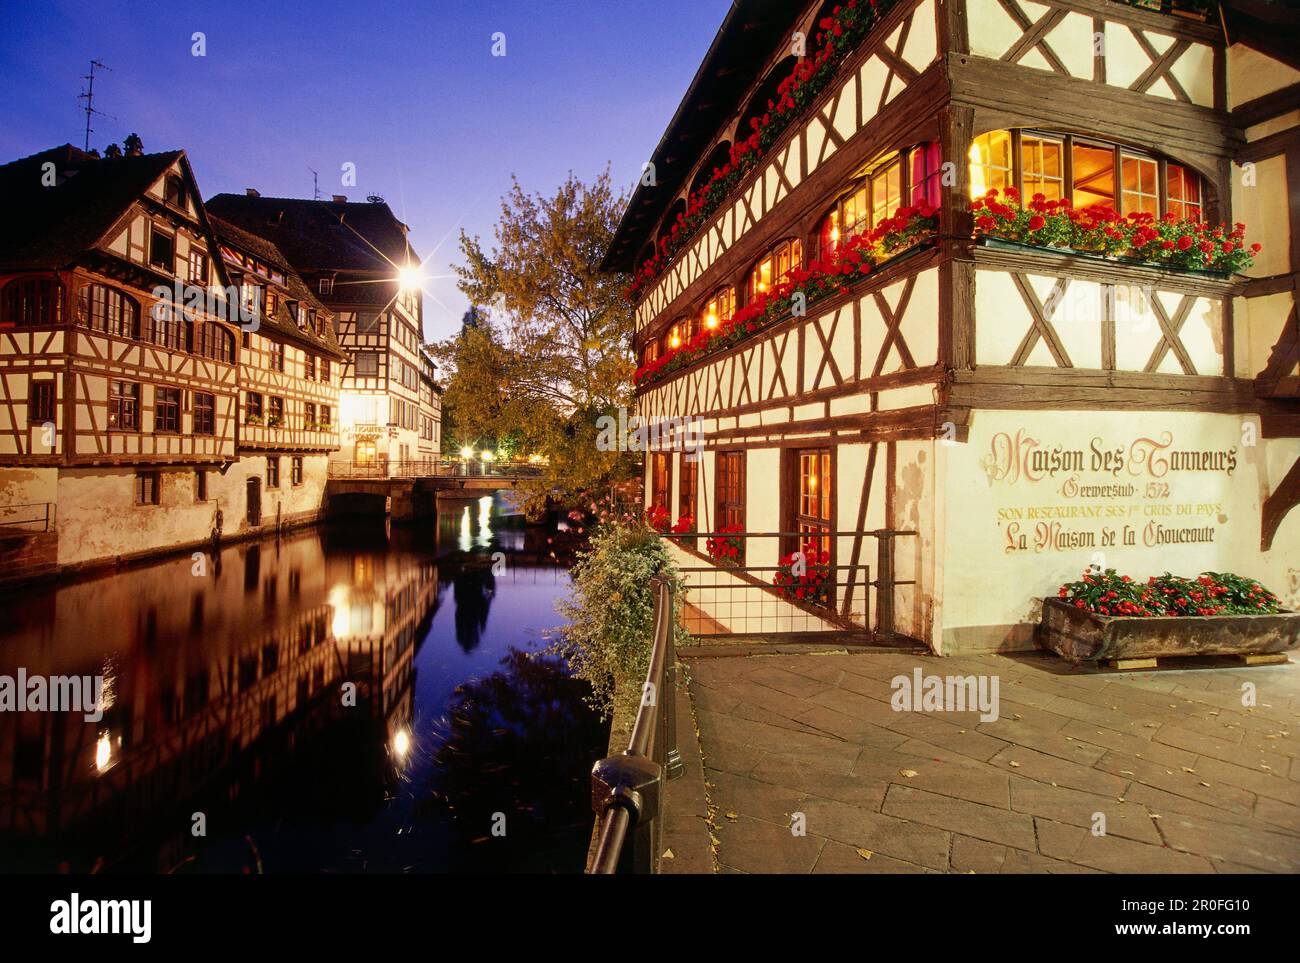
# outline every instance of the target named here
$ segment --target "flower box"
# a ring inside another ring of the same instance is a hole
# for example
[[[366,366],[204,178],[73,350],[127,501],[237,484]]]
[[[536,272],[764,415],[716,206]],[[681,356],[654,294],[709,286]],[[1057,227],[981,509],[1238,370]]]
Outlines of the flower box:
[[[1220,280],[1229,280],[1232,276],[1231,272],[1217,270],[1195,269],[1153,261],[1127,257],[1113,257],[1095,252],[1079,250],[1072,248],[1038,244],[981,234],[976,236],[976,243],[989,249],[1054,254],[1091,260],[1111,264],[1150,268],[1173,274],[1198,276]]]
[[[1041,622],[1038,631],[1038,645],[1074,662],[1150,659],[1174,656],[1235,655],[1256,655],[1288,652],[1300,645],[1300,613],[1288,611],[1256,615],[1172,616],[1151,617],[1107,616],[1080,609],[1060,598],[1044,598]]]

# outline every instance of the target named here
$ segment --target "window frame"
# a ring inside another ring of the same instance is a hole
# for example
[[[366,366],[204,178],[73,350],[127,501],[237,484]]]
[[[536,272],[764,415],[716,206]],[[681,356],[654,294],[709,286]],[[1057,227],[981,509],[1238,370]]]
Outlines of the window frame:
[[[141,383],[119,378],[111,378],[109,382],[107,420],[107,431],[129,432],[138,433],[141,429]],[[124,424],[123,412],[131,411],[131,424]],[[119,390],[123,385],[132,389],[130,394],[122,394]],[[131,402],[129,408],[123,402]],[[114,417],[118,421],[114,425]]]
[[[49,423],[57,421],[57,387],[54,378],[32,378],[29,382],[29,393],[27,413],[28,425]]]
[[[210,392],[194,391],[192,397],[192,420],[191,435],[215,436],[216,403],[216,395]]]
[[[182,404],[182,388],[163,385],[155,385],[153,403],[153,434],[180,434],[182,426],[181,408]]]
[[[714,532],[720,532],[729,524],[739,525],[742,532],[746,528],[746,484],[747,454],[745,449],[731,449],[715,452],[715,513]],[[745,551],[742,543],[741,565],[744,561]],[[727,497],[732,494],[736,496],[735,501]],[[728,466],[726,470],[724,479],[724,466]]]

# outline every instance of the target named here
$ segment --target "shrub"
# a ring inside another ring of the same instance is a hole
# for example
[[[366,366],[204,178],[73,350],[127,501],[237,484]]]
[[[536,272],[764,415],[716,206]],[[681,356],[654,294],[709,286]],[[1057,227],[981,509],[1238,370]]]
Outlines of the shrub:
[[[1282,610],[1280,600],[1256,580],[1229,573],[1206,572],[1193,579],[1173,575],[1167,572],[1158,577],[1150,577],[1144,584],[1117,574],[1115,569],[1107,569],[1103,572],[1085,571],[1081,580],[1063,584],[1057,596],[1078,608],[1105,616],[1155,617],[1166,616],[1209,616],[1223,614],[1273,614]]]
[[[551,648],[567,659],[575,674],[592,686],[591,705],[604,715],[638,705],[653,645],[654,575],[666,573],[675,586],[674,641],[684,644],[689,638],[680,626],[682,584],[669,555],[666,542],[646,524],[617,522],[598,525],[592,532],[588,550],[580,554],[571,571],[573,588],[570,596],[558,603],[558,610],[568,621],[560,640]]]

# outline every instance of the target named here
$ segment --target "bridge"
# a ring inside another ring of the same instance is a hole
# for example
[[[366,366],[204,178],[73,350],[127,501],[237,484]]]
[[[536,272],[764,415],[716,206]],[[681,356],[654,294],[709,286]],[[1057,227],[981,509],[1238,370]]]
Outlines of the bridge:
[[[405,461],[376,461],[364,463],[330,462],[326,486],[327,504],[331,511],[349,512],[381,497],[385,499],[385,512],[395,520],[409,520],[435,512],[438,499],[470,497],[516,487],[521,479],[540,475],[541,467],[530,462],[468,460],[441,456]]]

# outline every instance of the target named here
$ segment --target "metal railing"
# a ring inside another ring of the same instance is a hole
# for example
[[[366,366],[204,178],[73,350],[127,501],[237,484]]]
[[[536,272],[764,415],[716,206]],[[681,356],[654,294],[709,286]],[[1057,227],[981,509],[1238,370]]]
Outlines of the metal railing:
[[[419,478],[445,477],[486,478],[507,479],[538,475],[542,471],[538,465],[521,461],[486,461],[440,456],[402,460],[376,460],[368,462],[331,462],[328,467],[328,477],[350,479]]]
[[[678,749],[676,719],[676,659],[673,637],[674,603],[672,583],[664,574],[652,578],[654,597],[653,647],[640,705],[626,751],[599,760],[592,769],[592,802],[599,829],[597,843],[588,872],[593,875],[611,875],[617,873],[653,873],[657,871],[662,830],[664,783],[682,774],[683,766]]]
[[[664,535],[701,563],[678,567],[687,594],[682,626],[693,636],[717,635],[766,637],[869,632],[873,641],[896,642],[895,604],[897,588],[916,584],[914,579],[897,579],[895,557],[898,540],[918,535],[914,530],[877,529],[860,531],[704,532],[671,533]],[[799,568],[784,559],[815,544],[817,554],[806,553]],[[719,555],[727,543],[740,548],[739,557],[718,557],[710,549],[710,541]],[[823,547],[829,556],[826,562],[819,561]]]
[[[23,503],[0,506],[0,534],[8,534],[15,530],[35,533],[51,531],[54,515],[54,503],[44,503]]]

